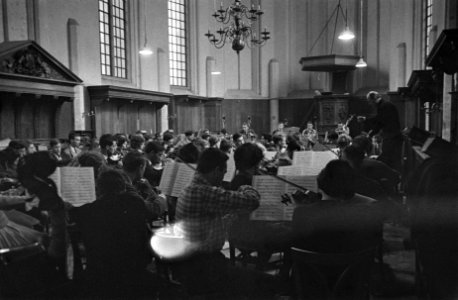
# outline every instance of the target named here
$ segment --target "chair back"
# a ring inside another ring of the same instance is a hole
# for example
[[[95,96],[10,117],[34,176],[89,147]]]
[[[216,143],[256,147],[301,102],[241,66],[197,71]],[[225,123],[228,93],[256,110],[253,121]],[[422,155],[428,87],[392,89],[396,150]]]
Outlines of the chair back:
[[[295,283],[297,299],[350,299],[354,300],[363,299],[369,299],[370,272],[373,266],[376,248],[366,249],[358,252],[346,253],[320,253],[298,248],[292,247],[293,273]]]
[[[9,248],[4,248],[0,249],[0,298],[3,296],[30,296],[44,291],[46,282],[49,278],[46,277],[45,261],[46,257],[46,253],[42,244],[37,242],[32,244],[19,247]]]

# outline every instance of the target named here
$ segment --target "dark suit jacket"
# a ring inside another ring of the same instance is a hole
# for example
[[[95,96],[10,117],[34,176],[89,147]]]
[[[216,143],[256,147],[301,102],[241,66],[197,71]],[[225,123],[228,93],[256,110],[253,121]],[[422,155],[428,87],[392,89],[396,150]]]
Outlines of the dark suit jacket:
[[[294,212],[293,219],[293,229],[295,236],[295,246],[301,248],[313,251],[325,253],[331,253],[352,252],[357,251],[375,246],[380,238],[382,222],[376,207],[374,206],[376,202],[369,198],[361,198],[357,196],[352,200],[347,201],[329,200],[322,200],[312,204],[302,205],[297,207]]]
[[[101,198],[94,202],[75,209],[74,216],[79,229],[81,230],[83,242],[86,248],[88,281],[95,286],[104,287],[115,289],[124,285],[132,284],[145,269],[148,261],[148,238],[145,220],[145,206],[143,200],[136,193],[126,192],[113,199]]]

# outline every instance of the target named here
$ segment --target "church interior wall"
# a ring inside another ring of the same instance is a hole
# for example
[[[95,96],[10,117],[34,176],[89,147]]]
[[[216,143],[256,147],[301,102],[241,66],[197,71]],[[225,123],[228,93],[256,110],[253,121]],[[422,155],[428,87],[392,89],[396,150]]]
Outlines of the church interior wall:
[[[167,0],[148,0],[129,1],[128,34],[130,39],[128,49],[130,77],[126,80],[111,79],[100,75],[100,65],[98,19],[98,0],[63,1],[59,0],[36,0],[37,42],[67,67],[71,67],[69,54],[67,21],[71,19],[76,21],[77,59],[77,74],[83,81],[85,86],[107,84],[157,91],[206,96],[209,89],[214,97],[237,96],[238,82],[237,55],[228,44],[222,49],[215,49],[203,34],[209,29],[213,31],[219,28],[211,14],[220,1],[208,0],[190,0],[190,38],[191,82],[189,88],[179,89],[168,85],[168,43]],[[252,98],[269,98],[272,93],[269,81],[269,63],[273,60],[278,61],[278,72],[275,96],[280,98],[296,94],[309,94],[315,90],[327,90],[330,85],[330,76],[322,72],[303,72],[299,63],[300,58],[309,55],[330,54],[333,35],[332,23],[311,53],[307,53],[335,8],[338,1],[306,0],[252,0],[247,3],[260,4],[265,12],[260,28],[266,27],[273,35],[265,46],[259,49],[246,48],[240,52],[240,85],[239,97]],[[363,54],[368,64],[367,69],[353,71],[353,92],[362,94],[366,90],[377,89],[383,92],[395,90],[408,81],[411,71],[421,67],[424,59],[421,40],[421,0],[379,1],[363,1]],[[1,0],[0,42],[7,38],[11,41],[28,39],[32,36],[27,32],[30,19],[27,15],[27,0]],[[348,24],[356,34],[356,41],[345,44],[335,40],[332,53],[358,55],[360,51],[360,0],[348,0],[342,4],[348,11]],[[434,0],[433,29],[438,33],[447,26],[447,9],[451,4],[446,0]],[[75,127],[82,129],[89,126],[86,121],[78,120],[79,110],[88,108],[88,94],[82,91],[74,101]],[[208,70],[206,63],[208,57],[214,58],[214,67],[222,73],[207,80]],[[155,52],[150,57],[140,57],[137,53],[144,43],[145,33],[148,45]],[[225,8],[232,1],[223,0]],[[164,110],[162,118],[168,118]]]

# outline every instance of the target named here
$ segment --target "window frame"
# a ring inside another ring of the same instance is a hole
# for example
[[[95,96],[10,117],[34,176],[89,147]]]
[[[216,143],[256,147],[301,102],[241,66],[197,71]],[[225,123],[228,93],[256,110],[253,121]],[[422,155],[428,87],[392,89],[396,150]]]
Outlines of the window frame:
[[[129,17],[130,9],[129,7],[130,1],[124,0],[98,0],[99,33],[100,61],[100,74],[104,80],[111,80],[123,82],[128,82],[131,80],[132,72],[130,56],[130,47],[129,49],[130,41],[130,28],[129,24],[130,16]],[[124,35],[121,39],[124,44],[124,48],[120,47],[119,48],[124,51],[124,57],[117,57],[115,50],[117,46],[114,42],[116,38],[114,34],[115,29],[114,11],[115,7],[114,1],[123,1],[123,19],[121,19],[124,23]],[[103,74],[104,65],[102,60],[102,56],[107,54],[101,52],[104,45],[109,45],[109,65],[105,64],[105,66],[109,68],[111,74]],[[108,19],[108,23],[102,22],[100,13],[108,14]],[[102,44],[102,34],[108,35],[109,44]],[[106,11],[102,11],[100,7],[100,3],[107,3],[108,7],[108,13]],[[101,31],[101,25],[103,24],[108,26],[108,34]],[[120,72],[124,71],[124,76],[115,75],[118,67]],[[117,58],[121,59],[121,65],[115,63]],[[122,61],[125,65],[122,66]]]
[[[184,8],[184,20],[177,20],[184,23],[184,29],[185,33],[182,38],[184,37],[184,59],[186,60],[176,61],[179,63],[185,63],[184,77],[172,77],[172,69],[171,65],[172,59],[172,54],[170,37],[170,27],[171,29],[170,20],[170,12],[169,5],[171,2],[175,3],[181,0],[167,0],[167,5],[168,37],[169,57],[168,61],[169,71],[169,84],[172,89],[183,90],[183,89],[187,90],[191,89],[191,67],[190,54],[191,50],[190,27],[190,9],[191,5],[190,1],[186,0],[182,0]],[[178,85],[173,83],[173,78],[180,80],[181,79],[185,80],[185,85]]]
[[[434,0],[423,0],[422,12],[423,12],[422,16],[423,16],[422,20],[423,24],[423,35],[424,33],[423,43],[424,59],[425,61],[431,50],[430,40],[431,34],[432,28],[433,30],[433,25],[432,21],[434,4]]]

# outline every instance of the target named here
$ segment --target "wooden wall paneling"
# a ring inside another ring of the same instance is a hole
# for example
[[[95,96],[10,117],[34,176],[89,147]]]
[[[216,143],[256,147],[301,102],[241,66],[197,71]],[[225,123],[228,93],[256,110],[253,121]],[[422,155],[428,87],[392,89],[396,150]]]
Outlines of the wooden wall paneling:
[[[222,116],[221,111],[221,102],[219,101],[209,101],[205,103],[204,104],[203,110],[204,116],[204,127],[208,128],[210,131],[215,132],[219,132],[221,129],[222,124],[221,120]]]
[[[3,93],[0,95],[1,99],[0,104],[1,105],[0,114],[0,138],[10,138],[12,139],[16,137],[15,130],[15,115],[13,103],[13,99],[14,95],[7,93]]]
[[[58,105],[58,101],[53,101],[41,98],[36,100],[40,103],[36,103],[34,116],[35,116],[34,122],[35,134],[35,138],[45,139],[55,137],[55,117],[56,109]]]
[[[145,130],[149,132],[147,133],[153,134],[157,132],[157,118],[156,105],[152,103],[147,103],[143,104],[139,104],[138,106],[138,110],[139,126],[141,130]]]
[[[54,136],[58,138],[63,138],[67,139],[69,134],[74,128],[74,118],[83,118],[81,115],[74,116],[73,109],[73,102],[58,102],[55,107],[55,117],[54,124],[55,134]],[[84,118],[90,118],[91,121],[95,121],[95,116],[85,116]],[[92,128],[95,128],[95,124],[91,124]]]
[[[117,131],[112,133],[124,133],[131,134],[136,132],[140,128],[137,128],[138,112],[137,104],[133,103],[125,103],[121,104],[118,104],[118,119],[119,123]]]
[[[96,130],[96,134],[99,138],[102,134],[111,133],[117,133],[118,115],[118,109],[116,103],[106,101],[95,107],[95,116]]]
[[[204,124],[203,123],[203,118],[202,114],[203,110],[202,105],[199,101],[180,101],[175,103],[177,124],[176,133],[182,133],[187,130],[193,130],[197,131],[198,130],[203,129]]]
[[[222,113],[226,118],[226,129],[232,134],[241,130],[243,123],[248,121],[248,117],[251,117],[252,128],[257,133],[270,132],[270,105],[269,100],[261,99],[223,99],[221,107]]]
[[[15,99],[15,116],[16,138],[21,139],[30,139],[35,138],[34,123],[34,106],[32,102],[24,96],[20,96]]]
[[[279,121],[283,121],[286,119],[288,122],[288,127],[290,126],[299,127],[301,131],[305,128],[308,121],[312,121],[316,127],[319,113],[318,112],[318,108],[316,100],[312,98],[305,98],[301,99],[280,99],[279,112]]]

